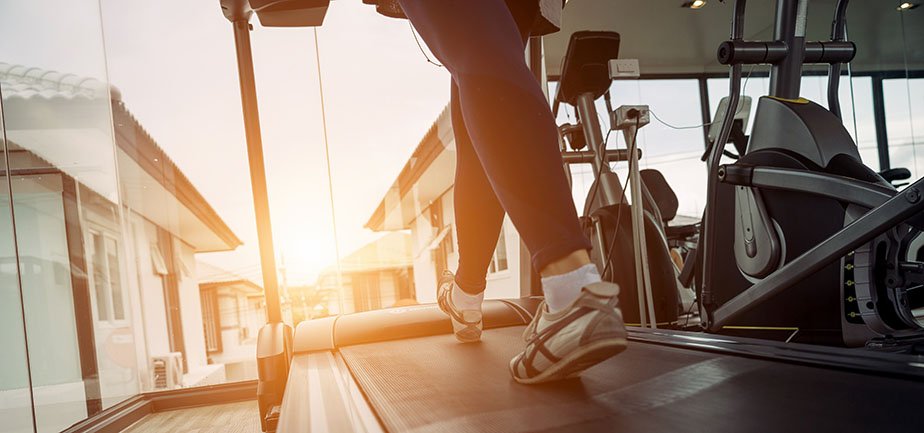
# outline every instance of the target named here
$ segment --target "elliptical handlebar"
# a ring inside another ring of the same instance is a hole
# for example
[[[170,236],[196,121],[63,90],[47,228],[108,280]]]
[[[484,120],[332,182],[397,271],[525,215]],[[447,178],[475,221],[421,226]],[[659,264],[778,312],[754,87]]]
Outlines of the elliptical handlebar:
[[[842,118],[838,93],[841,70],[841,63],[831,63],[829,67],[828,76],[828,84],[827,93],[829,110],[840,119]],[[849,0],[838,0],[835,10],[835,15],[832,22],[831,41],[836,43],[846,41],[846,13]]]
[[[725,146],[731,134],[740,99],[742,74],[742,66],[739,62],[731,65],[729,84],[729,100],[720,134],[712,147],[708,158],[707,201],[705,212],[705,222],[702,228],[703,243],[702,247],[703,261],[703,269],[708,269],[708,265],[713,259],[713,249],[717,240],[714,223],[717,217],[716,203],[719,177],[718,171]],[[712,277],[710,272],[705,272],[702,276],[702,289],[700,302],[704,324],[708,327],[712,320],[712,308],[714,301],[711,291]],[[734,7],[731,36],[731,42],[742,41],[744,32],[744,16],[746,8],[746,0],[736,0]]]
[[[720,44],[717,53],[719,63],[724,65],[743,64],[775,64],[783,60],[787,56],[789,49],[783,41],[755,41],[729,40]],[[852,61],[856,53],[856,47],[854,43],[849,41],[817,41],[806,43],[802,63],[825,64],[838,64]]]

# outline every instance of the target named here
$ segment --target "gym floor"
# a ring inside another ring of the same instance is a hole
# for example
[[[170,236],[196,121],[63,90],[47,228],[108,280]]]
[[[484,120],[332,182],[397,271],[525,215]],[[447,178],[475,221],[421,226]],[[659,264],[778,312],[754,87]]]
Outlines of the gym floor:
[[[229,433],[261,433],[257,400],[227,404],[175,410],[155,413],[145,417],[124,431],[132,433],[163,432]]]

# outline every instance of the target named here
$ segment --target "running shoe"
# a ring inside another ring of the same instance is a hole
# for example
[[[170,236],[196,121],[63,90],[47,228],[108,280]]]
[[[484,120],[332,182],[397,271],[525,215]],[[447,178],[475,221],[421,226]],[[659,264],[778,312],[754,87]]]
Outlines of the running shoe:
[[[511,360],[509,365],[512,376],[518,383],[531,384],[553,381],[577,376],[585,370],[625,350],[627,343],[627,334],[618,302],[619,285],[607,282],[600,282],[583,287],[581,294],[570,306],[554,313],[550,312],[547,305],[543,302],[533,320],[524,332],[526,348]]]
[[[449,316],[452,323],[454,333],[456,337],[460,342],[467,343],[480,341],[483,327],[483,314],[481,308],[468,310],[457,309],[452,301],[452,296],[453,288],[456,284],[454,275],[451,271],[445,270],[439,281],[437,302],[441,310]]]

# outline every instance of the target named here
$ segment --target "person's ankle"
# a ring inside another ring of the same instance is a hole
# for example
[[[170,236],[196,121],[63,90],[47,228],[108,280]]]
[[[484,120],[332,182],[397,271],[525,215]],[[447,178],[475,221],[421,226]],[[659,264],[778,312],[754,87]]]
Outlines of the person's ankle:
[[[474,294],[467,292],[457,282],[453,284],[451,296],[452,303],[454,307],[460,310],[480,310],[484,297],[484,291]]]
[[[549,313],[555,313],[568,307],[581,296],[582,289],[588,285],[600,282],[601,278],[595,265],[589,263],[576,269],[563,274],[544,277],[541,280],[546,303]]]
[[[541,277],[548,277],[565,274],[573,271],[591,263],[589,255],[586,250],[581,249],[573,252],[568,255],[548,264],[540,270]]]

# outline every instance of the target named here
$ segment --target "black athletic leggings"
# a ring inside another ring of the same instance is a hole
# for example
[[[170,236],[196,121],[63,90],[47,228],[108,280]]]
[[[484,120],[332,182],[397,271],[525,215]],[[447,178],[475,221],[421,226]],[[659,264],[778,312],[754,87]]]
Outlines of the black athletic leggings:
[[[455,281],[468,293],[484,291],[486,272],[498,240],[505,210],[530,251],[534,268],[539,269],[578,250],[591,248],[582,232],[564,171],[558,146],[557,127],[544,94],[525,62],[525,44],[530,29],[539,15],[538,0],[512,0],[509,9],[504,0],[399,0],[404,11],[430,49],[452,75],[451,112],[457,155],[454,194],[454,204],[460,259]]]

